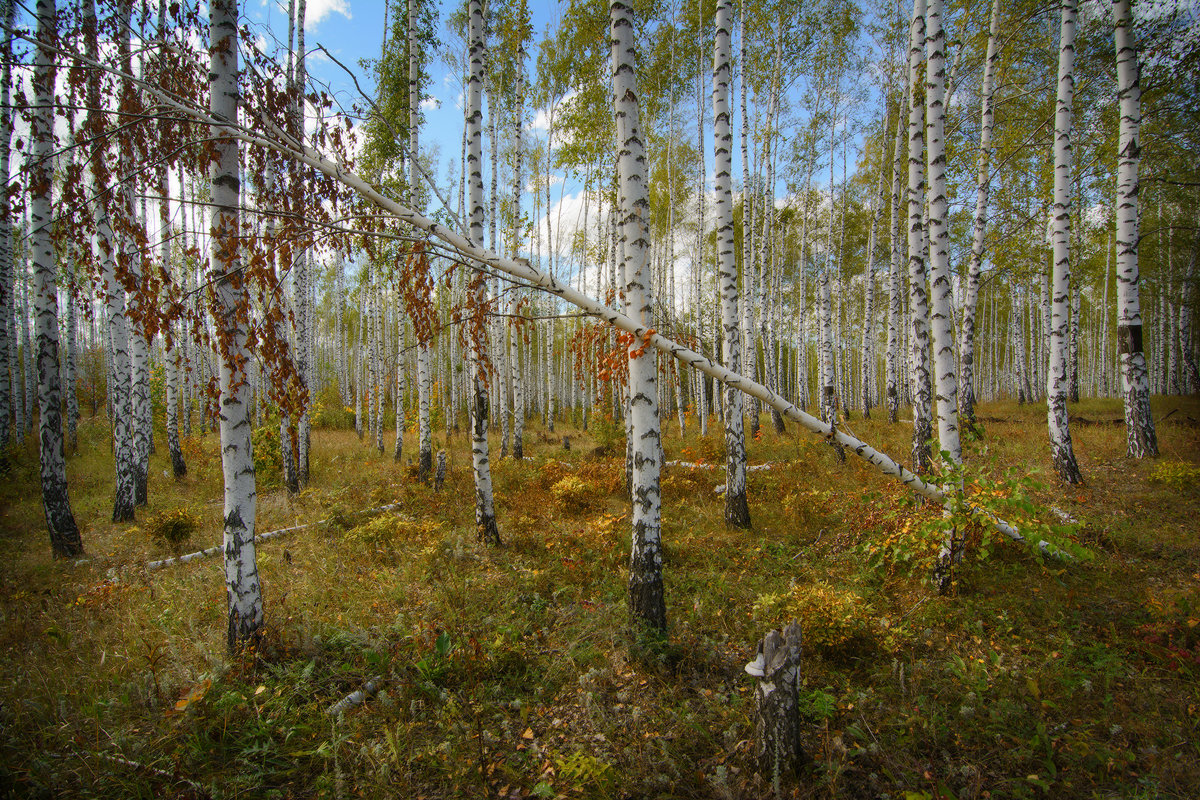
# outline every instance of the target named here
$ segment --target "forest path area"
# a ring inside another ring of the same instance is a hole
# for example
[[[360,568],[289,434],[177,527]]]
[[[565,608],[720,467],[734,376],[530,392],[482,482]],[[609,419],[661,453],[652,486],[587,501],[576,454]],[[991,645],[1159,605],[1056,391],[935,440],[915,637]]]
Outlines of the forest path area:
[[[1200,401],[1156,396],[1160,459],[1127,460],[1123,425],[1072,426],[1084,486],[1059,485],[1050,464],[1045,405],[982,404],[982,434],[965,440],[968,494],[1083,550],[1070,563],[1047,559],[981,528],[967,527],[968,552],[950,596],[936,596],[928,581],[941,536],[936,509],[916,507],[905,489],[852,458],[842,466],[822,441],[794,429],[777,437],[765,415],[759,438],[748,443],[749,463],[774,465],[747,477],[753,531],[725,529],[719,470],[667,467],[662,482],[668,640],[630,634],[626,593],[630,533],[619,424],[526,429],[526,460],[492,460],[502,547],[476,544],[467,432],[434,443],[449,453],[449,471],[441,491],[417,482],[413,468],[360,442],[351,430],[314,429],[310,488],[292,498],[281,488],[269,424],[256,433],[259,532],[326,520],[261,543],[257,553],[268,627],[258,652],[231,661],[225,654],[225,591],[218,556],[148,571],[146,562],[210,546],[221,539],[221,474],[215,435],[185,439],[188,477],[173,482],[163,441],[151,462],[150,503],[132,524],[111,524],[112,461],[103,417],[83,422],[78,453],[68,455],[69,484],[87,555],[81,562],[52,561],[39,505],[34,444],[14,454],[0,487],[0,533],[7,555],[0,577],[0,796],[69,797],[759,797],[766,786],[753,772],[753,680],[742,670],[765,631],[798,617],[804,629],[803,744],[813,763],[793,790],[801,797],[1194,797],[1200,794],[1200,539]],[[700,438],[691,418],[685,440],[674,423],[663,426],[667,459],[721,465],[723,436],[715,424]],[[870,421],[853,415],[844,426],[886,453],[907,455],[912,427],[888,424],[879,410]],[[1086,400],[1071,413],[1098,422],[1121,417],[1120,401]],[[336,719],[325,710],[378,676],[368,697]],[[165,536],[174,529],[189,534],[173,546]]]

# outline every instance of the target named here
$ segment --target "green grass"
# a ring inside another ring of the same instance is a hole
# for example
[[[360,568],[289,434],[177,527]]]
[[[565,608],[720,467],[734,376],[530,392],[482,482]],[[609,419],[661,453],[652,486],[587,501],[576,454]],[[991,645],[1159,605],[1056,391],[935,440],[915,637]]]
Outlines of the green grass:
[[[967,445],[975,481],[997,496],[1010,492],[1009,470],[1041,480],[1028,519],[1050,525],[1050,504],[1081,520],[1070,536],[1094,557],[1064,565],[969,529],[972,548],[950,597],[932,595],[926,569],[937,541],[920,531],[936,510],[915,507],[902,489],[853,458],[840,467],[824,444],[794,430],[775,437],[765,415],[762,438],[749,444],[750,462],[776,465],[748,477],[754,532],[725,530],[719,470],[666,469],[663,486],[669,640],[646,640],[629,631],[625,594],[630,525],[619,446],[571,428],[572,450],[534,423],[526,430],[526,462],[493,459],[502,548],[485,550],[474,542],[470,457],[465,432],[435,444],[451,454],[447,484],[439,494],[413,480],[408,468],[360,443],[351,430],[315,431],[311,488],[292,499],[276,484],[259,487],[259,531],[331,517],[337,521],[261,543],[258,554],[269,626],[259,653],[231,660],[224,653],[224,590],[215,558],[147,573],[144,562],[172,554],[139,526],[154,516],[190,508],[200,522],[188,549],[220,542],[220,469],[215,437],[187,441],[188,478],[171,481],[162,433],[151,470],[150,505],[133,524],[113,525],[108,427],[98,419],[83,422],[79,452],[68,457],[69,481],[89,560],[78,565],[52,561],[42,521],[32,440],[13,454],[0,489],[0,522],[6,554],[0,588],[0,794],[37,797],[759,797],[765,786],[752,774],[753,682],[742,670],[764,632],[798,614],[806,630],[803,743],[813,765],[794,790],[800,797],[991,798],[1193,797],[1200,793],[1200,625],[1197,464],[1200,459],[1199,405],[1193,399],[1155,398],[1156,416],[1180,408],[1159,427],[1161,460],[1127,461],[1119,403],[1089,400],[1074,408],[1073,436],[1087,486],[1065,490],[1052,478],[1043,406],[983,405],[983,438]],[[667,457],[721,463],[721,435],[679,437],[673,420],[665,428]],[[854,417],[848,429],[887,453],[907,454],[911,427]],[[386,676],[380,694],[335,723],[323,710],[374,675]],[[402,513],[371,517],[353,511],[398,502]]]

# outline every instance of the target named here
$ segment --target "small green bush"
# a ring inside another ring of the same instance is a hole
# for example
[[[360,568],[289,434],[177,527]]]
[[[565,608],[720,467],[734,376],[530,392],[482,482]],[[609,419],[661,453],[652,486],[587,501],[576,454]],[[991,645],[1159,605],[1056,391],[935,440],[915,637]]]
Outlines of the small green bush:
[[[1149,478],[1151,482],[1161,484],[1180,492],[1200,486],[1200,467],[1188,463],[1175,461],[1163,461],[1156,465],[1152,471]]]
[[[594,413],[590,423],[589,432],[595,442],[598,450],[609,455],[616,454],[618,449],[623,450],[625,437],[624,420],[614,419],[611,415]]]
[[[784,593],[763,595],[753,604],[756,617],[780,626],[792,619],[798,619],[802,627],[804,648],[831,658],[862,656],[886,647],[876,615],[867,600],[857,591],[834,586],[821,580],[807,585],[799,585]]]
[[[257,481],[265,484],[276,483],[281,480],[283,461],[280,440],[279,425],[277,421],[273,425],[269,423],[255,430],[252,435],[252,448]]]

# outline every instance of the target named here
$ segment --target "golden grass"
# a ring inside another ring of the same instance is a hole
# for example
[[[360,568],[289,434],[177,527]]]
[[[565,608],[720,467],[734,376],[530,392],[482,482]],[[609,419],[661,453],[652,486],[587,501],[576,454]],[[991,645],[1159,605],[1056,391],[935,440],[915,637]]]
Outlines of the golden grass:
[[[597,454],[590,435],[571,428],[572,451],[534,422],[526,432],[527,461],[493,460],[503,548],[485,550],[475,543],[468,441],[462,432],[446,444],[451,468],[441,493],[413,481],[409,469],[343,431],[315,431],[311,487],[294,499],[278,488],[261,490],[257,523],[259,531],[333,517],[336,522],[285,535],[258,547],[269,629],[257,658],[229,659],[224,652],[224,589],[216,558],[147,573],[144,562],[169,555],[137,526],[111,524],[111,469],[106,425],[88,420],[69,466],[72,496],[89,559],[78,565],[51,560],[36,493],[36,461],[29,447],[17,453],[0,492],[7,558],[0,576],[0,788],[20,796],[159,797],[185,789],[175,772],[213,796],[757,797],[763,788],[751,772],[752,682],[740,669],[767,628],[798,612],[815,636],[805,661],[806,746],[815,764],[795,791],[811,797],[992,797],[1195,796],[1200,789],[1199,715],[1198,489],[1154,480],[1156,464],[1127,461],[1118,403],[1089,400],[1076,409],[1075,443],[1087,486],[1063,490],[1051,477],[1043,406],[984,405],[984,437],[967,448],[980,473],[998,479],[1009,467],[1042,475],[1039,508],[1052,504],[1083,522],[1075,537],[1095,553],[1094,561],[1063,566],[1008,545],[963,566],[955,597],[932,596],[924,574],[893,562],[868,569],[866,553],[933,512],[914,508],[900,489],[856,459],[838,467],[825,444],[792,431],[750,443],[750,461],[776,464],[748,481],[754,532],[724,528],[720,470],[667,469],[663,483],[669,641],[646,640],[629,631],[624,595],[629,536],[622,464]],[[212,436],[187,442],[190,475],[179,484],[164,477],[165,452],[152,458],[149,513],[190,506],[202,515],[196,548],[220,542],[220,469]],[[1200,462],[1199,406],[1193,399],[1155,398],[1156,415],[1179,408],[1158,430],[1164,462]],[[911,429],[877,418],[848,420],[852,432],[892,454],[907,454]],[[720,433],[680,440],[673,421],[665,428],[667,457],[720,463]],[[335,725],[322,710],[376,673],[386,676],[382,693]],[[354,512],[393,502],[398,513],[364,516]]]

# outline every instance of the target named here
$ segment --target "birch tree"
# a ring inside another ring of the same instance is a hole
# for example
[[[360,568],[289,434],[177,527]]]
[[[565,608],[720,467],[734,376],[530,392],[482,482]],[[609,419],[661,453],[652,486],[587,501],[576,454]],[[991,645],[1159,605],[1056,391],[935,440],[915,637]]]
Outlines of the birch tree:
[[[1127,435],[1127,455],[1137,458],[1158,456],[1157,440],[1149,399],[1150,394],[1145,354],[1143,348],[1143,331],[1139,295],[1138,256],[1139,252],[1138,171],[1140,156],[1139,129],[1141,122],[1141,98],[1138,56],[1134,39],[1131,0],[1113,0],[1113,11],[1115,22],[1114,40],[1118,80],[1119,126],[1116,209],[1116,270],[1118,311],[1117,332]]]
[[[499,545],[500,539],[495,514],[488,448],[487,327],[484,317],[486,282],[480,274],[472,277],[473,315],[469,331],[471,392],[472,461],[476,493],[476,529],[481,542]],[[483,179],[482,170],[482,120],[481,99],[486,51],[482,0],[470,0],[468,6],[469,72],[465,113],[468,145],[467,166],[469,193],[469,217],[470,239],[475,246],[482,247],[484,238]]]
[[[993,0],[981,88],[980,141],[977,161],[976,198],[971,251],[966,276],[961,326],[959,333],[959,356],[960,364],[959,383],[960,411],[970,425],[975,423],[975,344],[976,316],[986,229],[988,218],[987,213],[991,179],[992,132],[994,119],[993,102],[995,72],[998,59],[998,41],[1000,14],[999,0]]]
[[[925,47],[925,0],[915,0],[910,32],[909,63],[909,118],[908,175],[909,241],[908,245],[910,313],[910,362],[913,403],[913,444],[912,459],[916,471],[925,473],[931,466],[932,409],[929,358],[929,314],[924,255],[924,149],[923,110],[921,65]]]
[[[14,385],[9,376],[16,362],[15,332],[13,327],[15,312],[12,235],[12,205],[7,191],[0,191],[0,452],[9,445],[12,432],[10,424],[15,398]],[[10,171],[10,145],[13,129],[13,118],[10,87],[12,72],[12,30],[15,19],[15,5],[13,0],[0,0],[0,21],[3,25],[0,59],[3,68],[0,77],[0,175],[7,182]]]
[[[62,432],[60,370],[58,347],[57,261],[51,227],[54,223],[52,163],[55,149],[54,130],[55,48],[58,44],[56,7],[54,0],[39,0],[36,6],[38,37],[32,83],[34,105],[30,121],[31,154],[28,165],[30,201],[30,243],[33,263],[35,328],[36,332],[41,492],[44,512],[54,556],[69,558],[79,556],[83,551],[82,540],[69,503]]]
[[[1061,0],[1060,50],[1055,118],[1053,221],[1052,310],[1049,361],[1047,378],[1048,424],[1052,457],[1055,470],[1066,483],[1075,484],[1082,482],[1082,476],[1073,452],[1067,409],[1067,395],[1069,388],[1068,329],[1070,321],[1070,272],[1072,123],[1074,99],[1074,50],[1077,9],[1075,0]]]
[[[249,316],[249,297],[239,258],[239,148],[237,140],[219,127],[220,123],[235,122],[239,118],[237,0],[209,0],[210,32],[209,111],[214,122],[211,165],[210,282],[209,303],[217,334],[220,395],[219,427],[224,488],[224,564],[228,608],[227,647],[231,654],[258,640],[263,623],[263,598],[256,564],[255,541],[256,488],[248,404],[250,397],[247,327]]]
[[[732,194],[732,138],[730,121],[729,88],[731,73],[731,44],[732,0],[720,0],[716,8],[713,78],[714,146],[714,187],[716,210],[718,271],[720,287],[723,363],[733,372],[741,372],[740,353],[741,342]],[[746,455],[743,422],[743,396],[740,391],[726,386],[724,394],[726,465],[725,518],[726,525],[735,528],[749,528],[751,524],[746,492]],[[747,229],[743,236],[751,235]]]
[[[633,449],[631,491],[632,540],[629,585],[630,609],[634,622],[657,631],[665,631],[666,617],[663,590],[663,553],[661,543],[661,441],[656,382],[657,369],[655,352],[638,336],[628,343],[628,388],[631,441]],[[617,208],[625,278],[625,302],[629,316],[647,329],[652,329],[652,304],[649,262],[649,200],[636,71],[635,18],[632,6],[621,0],[609,0],[613,100],[617,142],[618,203]],[[724,0],[726,48],[728,53],[728,0]]]

